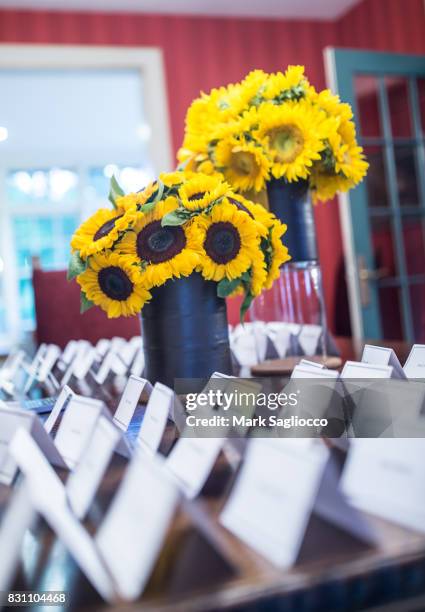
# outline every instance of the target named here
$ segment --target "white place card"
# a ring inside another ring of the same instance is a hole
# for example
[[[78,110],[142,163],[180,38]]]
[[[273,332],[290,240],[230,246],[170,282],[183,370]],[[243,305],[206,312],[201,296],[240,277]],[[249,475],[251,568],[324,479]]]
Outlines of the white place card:
[[[51,433],[61,413],[65,408],[67,404],[74,395],[73,391],[66,385],[65,385],[61,391],[55,403],[53,408],[48,417],[44,423],[44,427],[47,432]]]
[[[168,418],[172,414],[174,405],[175,395],[174,391],[168,387],[160,383],[156,383],[149,399],[138,436],[137,441],[143,449],[151,454],[155,454],[158,449],[166,427]]]
[[[66,365],[69,365],[74,357],[78,349],[78,341],[74,340],[70,340],[67,344],[60,358],[62,363]]]
[[[103,416],[100,416],[90,440],[83,452],[79,462],[74,470],[70,475],[66,484],[66,491],[70,505],[75,514],[78,518],[83,519],[88,511],[96,494],[96,492],[109,464],[115,448],[117,447],[121,434],[119,430],[115,427],[113,423]]]
[[[31,504],[30,492],[27,486],[23,480],[16,486],[9,503],[2,518],[0,525],[0,548],[2,556],[2,560],[0,564],[0,592],[5,591],[9,591],[14,581],[22,556],[22,548],[26,531],[32,526],[36,513]]]
[[[307,366],[313,368],[326,369],[324,364],[323,364],[319,362],[312,361],[305,359],[301,359],[299,365],[303,366]]]
[[[47,379],[60,356],[61,352],[60,348],[58,346],[51,344],[53,345],[48,345],[47,349],[40,363],[37,373],[37,380],[40,382],[45,382]]]
[[[17,471],[17,467],[15,462],[9,451],[12,440],[18,430],[23,429],[27,431],[34,439],[49,462],[60,468],[66,468],[66,464],[63,459],[53,441],[44,429],[40,421],[37,416],[29,412],[15,408],[4,407],[0,406],[0,483],[8,485],[12,483]]]
[[[406,379],[406,375],[399,361],[397,356],[392,348],[383,347],[366,344],[363,351],[361,362],[374,365],[385,365],[393,367],[393,376],[396,378]]]
[[[85,379],[89,371],[93,365],[96,359],[97,355],[96,351],[92,346],[85,352],[84,356],[75,363],[73,371],[73,375],[77,380],[81,381]]]
[[[115,599],[115,593],[111,576],[105,567],[90,535],[78,521],[67,505],[65,490],[62,483],[45,459],[38,447],[26,431],[20,430],[15,436],[10,449],[14,459],[25,476],[28,484],[32,503],[36,509],[44,518],[56,534],[64,543],[76,562],[94,587],[106,601],[111,602]]]
[[[25,353],[23,350],[19,349],[8,355],[0,371],[0,380],[8,381],[12,381],[15,376],[25,360]]]
[[[104,357],[109,349],[110,345],[110,340],[106,339],[101,339],[97,342],[96,346],[96,350],[98,354],[100,357]]]
[[[130,375],[127,382],[115,413],[113,419],[117,426],[124,431],[127,431],[144,389],[149,396],[152,391],[152,385],[146,379],[140,378],[134,375]]]
[[[407,360],[403,368],[405,374],[407,378],[412,379],[425,379],[425,345],[421,344],[414,344],[410,352]]]
[[[351,361],[347,361],[340,375],[341,379],[382,379],[390,379],[393,375],[393,367],[388,365],[375,365],[359,362]]]
[[[163,545],[171,521],[175,515],[180,496],[178,488],[166,472],[159,457],[150,457],[143,453],[136,453],[127,470],[119,489],[114,498],[105,518],[96,535],[96,544],[114,578],[121,598],[131,601],[137,599],[144,590]]]
[[[55,444],[68,466],[72,469],[76,466],[82,455],[94,432],[98,420],[101,415],[106,413],[103,402],[73,394],[64,413],[55,438]]]
[[[341,483],[342,489],[353,505],[362,510],[415,530],[425,533],[425,465],[424,461],[425,451],[425,438],[409,438],[383,439],[357,439],[350,448]]]
[[[250,442],[241,472],[228,500],[220,516],[221,524],[260,554],[279,567],[286,568],[295,563],[315,501],[329,453],[323,444],[315,440],[287,440],[283,439],[269,440],[254,439]],[[282,474],[291,475],[287,479]]]
[[[305,355],[309,356],[313,355],[317,352],[319,341],[323,331],[321,326],[317,325],[303,325],[298,335],[298,341]]]
[[[297,365],[292,372],[291,379],[312,379],[316,378],[331,379],[337,380],[339,377],[338,371],[328,369],[311,365],[310,366],[310,362]]]
[[[181,437],[172,450],[165,463],[166,466],[178,481],[187,498],[192,499],[196,497],[200,492],[208,478],[225,441],[225,438],[211,438]]]
[[[85,361],[84,360],[86,353],[90,351],[91,346],[88,342],[84,341],[78,342],[78,346],[77,350],[66,369],[63,377],[61,381],[61,386],[67,385],[73,375],[75,369],[78,369],[80,363]]]

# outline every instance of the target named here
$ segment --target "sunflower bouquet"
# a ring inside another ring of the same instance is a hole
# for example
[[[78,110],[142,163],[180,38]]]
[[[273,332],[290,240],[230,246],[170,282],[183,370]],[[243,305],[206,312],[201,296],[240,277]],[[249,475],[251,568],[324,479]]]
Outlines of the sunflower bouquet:
[[[100,209],[77,229],[71,241],[72,251],[68,274],[69,279],[76,278],[81,288],[81,308],[83,312],[94,305],[101,307],[109,317],[129,316],[137,314],[151,298],[151,290],[175,279],[199,272],[205,279],[217,282],[217,293],[221,298],[240,293],[245,295],[241,308],[242,317],[254,298],[271,285],[278,276],[280,266],[290,258],[281,238],[287,228],[276,217],[257,204],[234,192],[221,175],[177,171],[160,175],[159,179],[138,192],[125,195],[114,178],[111,182],[110,200],[114,207]]]
[[[260,70],[250,72],[242,82],[215,89],[193,101],[187,112],[184,141],[177,157],[185,168],[211,174],[220,172],[237,192],[261,192],[271,178],[289,181],[308,180],[314,202],[333,198],[337,192],[347,191],[360,182],[365,175],[368,167],[362,148],[358,146],[351,107],[327,90],[317,92],[307,79],[302,66],[289,66],[285,73],[268,74]]]

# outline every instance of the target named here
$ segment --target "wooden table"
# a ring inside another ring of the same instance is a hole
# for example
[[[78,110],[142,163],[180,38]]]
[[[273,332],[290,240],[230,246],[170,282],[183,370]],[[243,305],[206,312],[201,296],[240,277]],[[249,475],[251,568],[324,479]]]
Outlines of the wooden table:
[[[383,543],[374,549],[362,544],[313,515],[296,567],[284,572],[276,568],[220,526],[218,516],[235,475],[222,455],[198,500],[181,509],[171,528],[162,554],[157,563],[145,593],[141,600],[133,604],[117,605],[116,609],[189,612],[225,609],[251,610],[342,611],[365,609],[369,605],[383,602],[383,598],[418,597],[425,592],[425,536],[373,517],[369,517]],[[110,610],[94,591],[62,545],[40,518],[32,533],[26,537],[19,574],[13,588],[17,590],[66,590],[71,595],[66,610]],[[126,466],[126,461],[116,455],[102,483],[93,508],[85,524],[92,534],[96,531],[121,480]],[[12,489],[0,486],[0,509],[7,504]],[[167,431],[168,446],[175,433],[171,426]],[[137,434],[137,425],[132,424],[130,438]],[[345,456],[339,451],[335,451],[342,462]]]

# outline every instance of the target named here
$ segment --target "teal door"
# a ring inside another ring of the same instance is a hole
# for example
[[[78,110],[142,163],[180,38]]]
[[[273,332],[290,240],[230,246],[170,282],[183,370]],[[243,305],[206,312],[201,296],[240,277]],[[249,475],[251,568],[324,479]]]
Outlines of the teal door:
[[[350,103],[354,110],[360,144],[364,147],[370,166],[367,178],[347,196],[341,197],[340,207],[353,335],[358,338],[386,339],[425,343],[425,56],[417,56],[334,49],[326,49],[325,56],[329,85],[345,101]]]

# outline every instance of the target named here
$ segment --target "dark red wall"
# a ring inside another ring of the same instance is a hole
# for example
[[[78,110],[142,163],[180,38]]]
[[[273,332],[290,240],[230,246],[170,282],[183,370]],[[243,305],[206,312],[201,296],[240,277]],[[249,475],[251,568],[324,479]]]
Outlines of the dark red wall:
[[[339,21],[330,22],[205,18],[178,16],[164,16],[40,11],[34,12],[7,10],[0,11],[0,42],[84,44],[141,46],[148,45],[161,47],[164,53],[173,141],[176,150],[182,139],[184,117],[189,102],[202,90],[240,79],[251,69],[261,68],[267,71],[276,71],[291,63],[304,64],[311,82],[318,88],[324,87],[325,83],[322,49],[327,46],[344,46],[420,53],[425,51],[425,20],[423,0],[366,0]],[[324,272],[324,281],[329,320],[332,328],[336,310],[337,274],[342,256],[342,248],[337,205],[333,202],[316,208],[320,255]]]

